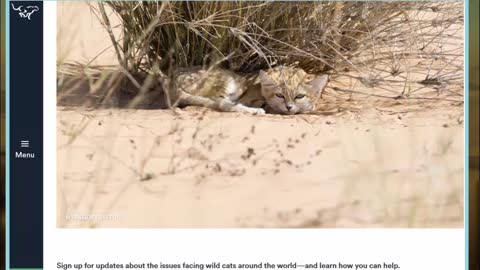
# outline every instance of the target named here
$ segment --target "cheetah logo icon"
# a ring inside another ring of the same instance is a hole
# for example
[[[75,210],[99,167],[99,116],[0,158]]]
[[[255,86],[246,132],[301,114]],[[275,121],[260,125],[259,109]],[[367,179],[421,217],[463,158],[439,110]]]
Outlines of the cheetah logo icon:
[[[13,9],[13,10],[18,11],[19,16],[22,18],[27,18],[29,21],[31,18],[31,16],[34,12],[39,11],[39,7],[37,6],[29,6],[23,7],[22,5],[16,8],[13,4],[11,4]]]

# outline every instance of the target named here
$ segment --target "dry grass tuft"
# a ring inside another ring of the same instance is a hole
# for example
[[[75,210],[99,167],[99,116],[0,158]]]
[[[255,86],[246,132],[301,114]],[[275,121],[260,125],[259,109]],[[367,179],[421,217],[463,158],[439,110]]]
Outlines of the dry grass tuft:
[[[333,83],[325,95],[342,100],[351,100],[353,95],[395,99],[417,98],[440,99],[463,101],[463,2],[340,2],[212,1],[173,1],[151,2],[109,1],[91,5],[91,9],[102,22],[109,34],[119,62],[124,72],[152,74],[166,77],[173,68],[217,64],[223,67],[242,72],[252,72],[280,64],[297,66],[313,73],[331,72]],[[118,16],[122,22],[119,26],[111,25],[109,16]],[[112,30],[120,26],[122,34],[117,37]],[[359,85],[363,90],[355,89]]]

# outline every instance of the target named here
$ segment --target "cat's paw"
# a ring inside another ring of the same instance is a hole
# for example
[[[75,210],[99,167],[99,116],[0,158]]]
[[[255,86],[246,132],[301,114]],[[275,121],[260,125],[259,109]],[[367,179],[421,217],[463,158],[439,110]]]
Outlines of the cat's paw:
[[[265,110],[261,108],[249,107],[242,104],[236,104],[236,105],[230,108],[229,107],[229,111],[237,112],[241,112],[250,114],[255,115],[261,115],[265,114]]]
[[[265,115],[266,113],[264,109],[262,108],[250,108],[253,110],[250,112],[254,115]]]

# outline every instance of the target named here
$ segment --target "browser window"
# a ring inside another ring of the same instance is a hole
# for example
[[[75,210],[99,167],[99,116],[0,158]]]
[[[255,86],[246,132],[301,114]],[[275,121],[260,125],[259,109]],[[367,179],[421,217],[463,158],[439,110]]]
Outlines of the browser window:
[[[468,3],[461,1],[10,1],[6,1],[6,164],[6,269],[412,269],[467,269],[468,236],[468,69]]]

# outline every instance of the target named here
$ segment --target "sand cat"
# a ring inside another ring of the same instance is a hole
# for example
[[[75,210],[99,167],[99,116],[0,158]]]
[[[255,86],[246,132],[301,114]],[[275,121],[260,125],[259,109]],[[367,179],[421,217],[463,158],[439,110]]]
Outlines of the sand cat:
[[[228,70],[215,68],[211,69],[191,68],[177,71],[173,78],[169,93],[172,105],[187,106],[200,106],[228,112],[244,112],[252,114],[266,114],[264,113],[289,114],[305,113],[315,109],[315,104],[321,92],[328,82],[328,75],[315,76],[307,73],[301,69],[292,67],[281,66],[254,74],[243,75]]]

